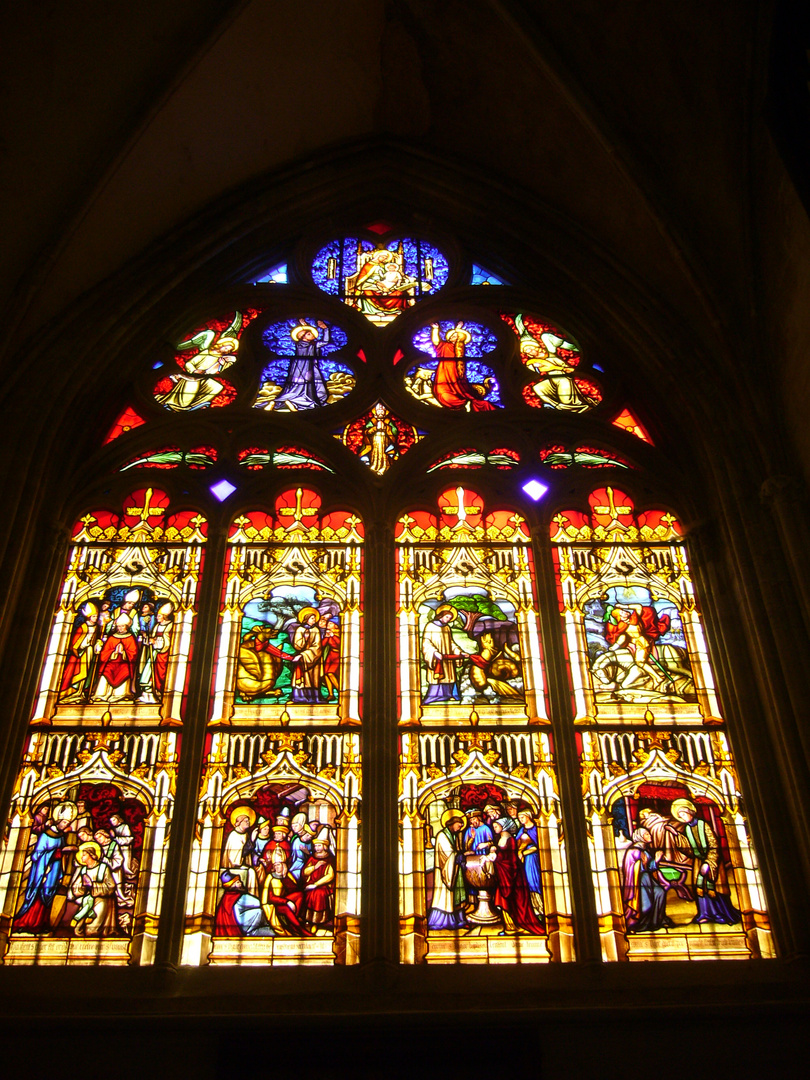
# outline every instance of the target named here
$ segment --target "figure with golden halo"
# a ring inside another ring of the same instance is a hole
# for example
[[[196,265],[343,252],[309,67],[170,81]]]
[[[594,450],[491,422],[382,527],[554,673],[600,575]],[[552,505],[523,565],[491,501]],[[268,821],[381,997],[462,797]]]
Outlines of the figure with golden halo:
[[[445,810],[441,817],[441,829],[436,838],[433,894],[428,919],[428,929],[433,930],[456,930],[467,927],[465,908],[467,897],[463,873],[465,857],[461,849],[460,835],[466,824],[466,818],[462,811],[451,808]]]
[[[458,615],[457,611],[451,604],[440,604],[436,609],[434,618],[424,628],[422,639],[422,656],[426,669],[425,675],[427,689],[423,697],[424,704],[438,704],[458,700],[459,695],[456,673],[456,662],[464,660],[466,656],[457,649],[453,640],[450,625]]]
[[[66,801],[56,806],[46,821],[30,856],[30,866],[24,898],[15,918],[14,928],[16,932],[40,933],[51,929],[50,908],[63,877],[63,856],[66,839],[77,814],[76,803]]]
[[[290,362],[286,381],[274,404],[274,408],[284,407],[292,411],[324,406],[328,403],[328,393],[323,375],[318,361],[323,354],[323,349],[330,341],[330,329],[322,319],[313,325],[302,318],[290,332],[295,349],[295,356]]]
[[[109,865],[102,857],[102,849],[97,841],[92,840],[80,844],[76,852],[76,866],[70,881],[69,896],[79,906],[71,921],[71,926],[77,936],[95,936],[112,934],[116,930],[115,907],[113,897],[116,890],[116,883]]]
[[[292,644],[294,649],[291,699],[293,703],[320,703],[319,690],[323,676],[323,643],[319,627],[320,612],[315,607],[304,607],[298,611],[298,623],[292,637]]]
[[[713,923],[733,925],[741,921],[741,913],[735,908],[731,899],[725,864],[718,836],[710,824],[699,814],[695,803],[682,797],[671,802],[670,812],[681,835],[681,847],[692,858],[692,870],[690,884],[696,905],[696,914],[692,921],[696,923]]]
[[[494,410],[492,403],[484,399],[489,387],[470,383],[467,378],[465,356],[466,345],[471,341],[472,334],[464,328],[464,323],[459,321],[442,336],[439,324],[434,322],[431,327],[431,339],[438,361],[432,383],[433,395],[439,405],[451,409],[477,412]]]
[[[221,868],[240,880],[243,886],[250,892],[256,892],[257,886],[256,875],[251,863],[250,853],[252,849],[250,831],[256,820],[256,814],[252,807],[241,805],[233,809],[228,817],[233,828],[227,838],[223,852]]]
[[[347,301],[378,325],[385,325],[413,303],[416,290],[420,282],[405,271],[404,256],[401,243],[396,251],[381,249],[363,252],[361,243],[358,250],[358,272],[346,278],[346,289]],[[430,289],[430,282],[421,282],[422,289]]]
[[[223,849],[219,877],[223,890],[215,915],[214,934],[220,937],[272,937],[277,933],[268,925],[258,894],[258,884],[256,872],[252,864],[255,846],[250,833],[256,821],[256,813],[251,806],[239,805],[231,810],[228,816],[232,827]]]

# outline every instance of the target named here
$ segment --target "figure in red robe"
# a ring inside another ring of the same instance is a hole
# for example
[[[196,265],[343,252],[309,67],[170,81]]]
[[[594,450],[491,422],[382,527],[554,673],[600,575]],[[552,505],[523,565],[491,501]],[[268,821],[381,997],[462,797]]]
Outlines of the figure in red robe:
[[[605,639],[612,652],[623,648],[631,654],[635,666],[623,677],[622,684],[625,688],[638,681],[639,676],[646,676],[655,687],[664,687],[670,683],[670,674],[656,658],[653,651],[655,644],[670,629],[670,617],[665,614],[659,615],[652,606],[639,604],[617,604],[610,610],[605,626]]]
[[[98,661],[98,681],[93,696],[94,700],[112,703],[132,699],[136,668],[136,661],[138,646],[136,638],[132,631],[132,622],[129,616],[122,613],[115,620],[112,631],[103,643],[98,643],[95,647],[99,650]]]
[[[486,393],[486,387],[470,384],[466,376],[465,346],[471,339],[470,333],[463,328],[463,323],[459,322],[455,327],[448,330],[442,339],[439,324],[433,324],[431,330],[431,338],[438,361],[432,384],[432,391],[436,400],[441,406],[452,409],[477,412],[494,410],[494,406],[483,398]]]
[[[502,934],[516,930],[523,930],[531,934],[542,934],[544,929],[536,914],[532,905],[528,885],[519,861],[517,843],[514,837],[504,829],[501,821],[495,820],[490,824],[497,842],[494,852],[495,858],[494,866],[497,885],[494,902],[501,909],[506,927]]]
[[[295,880],[290,873],[292,858],[291,845],[287,837],[290,829],[289,812],[283,811],[274,824],[273,839],[267,842],[262,853],[261,860],[264,870],[264,884],[262,892],[262,906],[269,925],[279,934],[307,934],[299,916],[304,897]]]
[[[326,615],[322,615],[319,621],[319,626],[322,634],[323,680],[331,699],[333,690],[336,696],[339,691],[340,647],[340,637],[338,625]]]
[[[313,854],[304,865],[302,873],[303,878],[307,925],[312,932],[327,931],[331,930],[333,924],[335,879],[335,861],[329,850],[328,830],[324,829],[315,839]]]
[[[97,607],[91,600],[82,605],[80,612],[85,621],[73,631],[60,687],[60,701],[67,703],[76,703],[85,701],[89,690],[95,659],[94,647],[99,635],[99,612]]]

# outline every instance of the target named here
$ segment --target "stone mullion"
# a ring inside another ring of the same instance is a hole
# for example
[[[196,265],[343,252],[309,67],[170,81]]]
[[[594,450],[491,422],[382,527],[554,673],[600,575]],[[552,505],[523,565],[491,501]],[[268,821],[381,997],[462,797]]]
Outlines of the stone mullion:
[[[536,569],[536,582],[554,741],[554,754],[561,800],[567,862],[572,902],[577,961],[581,963],[599,963],[602,957],[582,793],[580,768],[576,744],[562,625],[555,581],[555,572],[547,530],[533,530],[533,552]]]
[[[175,800],[154,964],[172,968],[179,964],[183,940],[190,857],[194,833],[213,670],[216,652],[219,609],[226,543],[225,530],[211,530],[205,553],[202,573],[197,595],[198,603],[180,757],[178,764]]]
[[[398,774],[396,692],[396,628],[395,551],[392,533],[385,523],[377,521],[366,528],[365,639],[363,674],[363,812],[361,961],[397,963],[399,958],[397,783]]]

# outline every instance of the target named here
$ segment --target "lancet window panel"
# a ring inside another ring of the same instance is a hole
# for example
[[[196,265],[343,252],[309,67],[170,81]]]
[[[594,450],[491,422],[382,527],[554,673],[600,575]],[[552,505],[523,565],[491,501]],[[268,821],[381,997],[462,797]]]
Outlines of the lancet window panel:
[[[228,964],[319,965],[355,963],[359,960],[361,764],[363,526],[359,516],[342,510],[323,514],[319,493],[299,486],[278,495],[272,515],[258,510],[238,515],[231,528],[223,584],[219,642],[195,838],[192,850],[183,959],[184,964]]]
[[[577,736],[603,960],[660,960],[746,959],[775,956],[763,887],[749,831],[739,779],[727,737],[720,728],[705,731],[643,728],[611,733],[584,728]]]
[[[353,964],[359,961],[361,898],[361,744],[359,731],[293,732],[285,729],[261,732],[214,731],[208,736],[195,839],[192,847],[183,964],[241,965],[248,964],[301,965]]]
[[[721,713],[679,521],[673,515],[659,510],[636,516],[632,499],[622,491],[608,487],[597,489],[589,498],[591,514],[570,510],[555,516],[552,526],[561,610],[571,673],[575,723],[720,724]]]
[[[206,530],[205,517],[192,510],[174,510],[165,491],[143,487],[125,497],[121,511],[94,510],[76,523],[19,771],[0,857],[0,946],[5,964],[148,964],[153,961],[166,864],[185,699]]]
[[[551,732],[535,728],[522,732],[493,732],[478,727],[448,731],[402,731],[400,738],[400,924],[401,960],[405,963],[542,963],[575,959],[571,907],[559,796]]]
[[[400,517],[397,527],[399,718],[400,725],[468,724],[473,711],[483,724],[520,725],[548,722],[538,616],[534,595],[530,534],[521,514],[503,509],[484,516],[481,496],[459,485],[439,495],[439,515],[417,510]]]
[[[772,934],[739,779],[717,697],[681,525],[673,515],[658,509],[639,513],[627,493],[606,486],[589,495],[589,511],[567,510],[556,515],[552,524],[561,611],[567,648],[594,889],[604,960],[656,960],[745,959],[774,956]]]
[[[0,904],[5,965],[116,965],[153,963],[168,852],[180,734],[171,728],[153,732],[106,731],[68,731],[34,730],[27,739],[23,759],[14,787],[8,827],[0,861]]]
[[[322,516],[320,496],[311,489],[300,487],[282,493],[277,499],[274,516],[259,511],[240,515],[232,525],[225,568],[211,718],[211,724],[244,725],[280,722],[283,715],[293,725],[360,725],[362,646],[362,522],[358,516],[344,511]]]

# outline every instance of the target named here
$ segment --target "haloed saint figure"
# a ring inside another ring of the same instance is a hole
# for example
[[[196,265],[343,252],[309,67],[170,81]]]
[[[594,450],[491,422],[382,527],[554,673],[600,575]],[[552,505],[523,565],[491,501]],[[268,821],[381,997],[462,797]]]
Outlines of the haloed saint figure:
[[[422,701],[424,705],[463,703],[502,703],[523,701],[524,697],[522,665],[514,606],[505,599],[494,600],[484,588],[446,589],[444,602],[428,602],[420,608],[421,643]]]
[[[237,702],[253,704],[323,704],[336,702],[340,685],[341,638],[340,608],[335,598],[319,595],[310,587],[279,586],[267,598],[251,600],[244,610],[237,670]]]
[[[350,368],[331,359],[331,354],[347,345],[347,336],[342,329],[321,319],[305,317],[271,325],[263,333],[262,342],[272,357],[263,372],[261,386],[253,407],[269,411],[288,411],[293,412],[323,407],[339,400],[352,390],[355,380]]]
[[[429,934],[463,931],[466,935],[545,935],[545,910],[538,830],[532,809],[527,803],[511,798],[497,786],[465,784],[452,794],[449,807],[440,812],[438,805],[430,810],[431,819],[439,813],[433,848],[433,874],[426,877]]]
[[[690,799],[680,797],[661,809],[630,807],[638,825],[632,832],[632,842],[625,850],[622,863],[622,888],[627,933],[638,934],[691,925],[712,924],[732,926],[741,922],[741,915],[731,899],[724,849],[728,845],[718,808],[704,800],[700,807]]]

